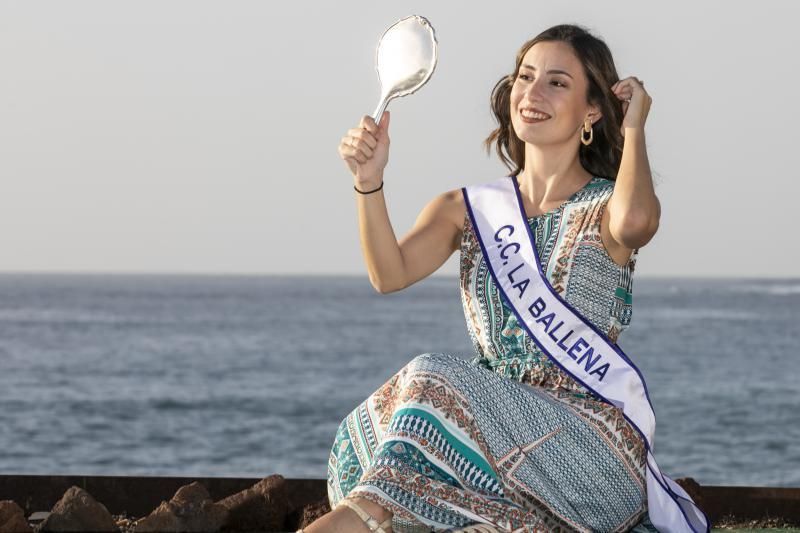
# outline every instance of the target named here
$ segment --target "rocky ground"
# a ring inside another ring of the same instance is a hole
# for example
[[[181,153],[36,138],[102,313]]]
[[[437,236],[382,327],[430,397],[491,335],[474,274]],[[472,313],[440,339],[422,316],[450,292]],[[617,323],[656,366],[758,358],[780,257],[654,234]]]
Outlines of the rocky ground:
[[[730,516],[718,520],[714,527],[715,529],[728,530],[753,530],[776,529],[794,532],[800,532],[800,524],[793,523],[781,518],[771,518],[759,520],[742,521]]]
[[[207,490],[201,483],[195,482],[181,487],[169,501],[164,501],[146,517],[135,517],[110,514],[106,507],[84,490],[76,486],[69,488],[49,513],[35,513],[27,518],[18,503],[8,500],[0,502],[0,533],[95,532],[136,533],[171,532],[207,532],[211,533],[244,532],[275,532],[294,531],[309,524],[330,510],[326,500],[293,511],[289,510],[284,477],[273,474],[247,489],[216,502],[211,499]]]

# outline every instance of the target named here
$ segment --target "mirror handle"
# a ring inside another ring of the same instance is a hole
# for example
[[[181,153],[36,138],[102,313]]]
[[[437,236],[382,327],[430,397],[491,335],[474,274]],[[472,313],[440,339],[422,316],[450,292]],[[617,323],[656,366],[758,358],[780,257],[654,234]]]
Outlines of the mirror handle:
[[[389,101],[392,98],[388,95],[383,95],[378,106],[372,116],[373,120],[378,124],[379,124],[382,117],[384,111],[387,106]]]

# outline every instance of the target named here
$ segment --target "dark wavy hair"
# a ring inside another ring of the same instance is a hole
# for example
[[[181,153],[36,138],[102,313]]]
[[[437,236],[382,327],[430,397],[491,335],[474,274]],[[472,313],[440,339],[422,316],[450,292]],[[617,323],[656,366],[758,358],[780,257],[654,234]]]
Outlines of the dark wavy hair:
[[[614,180],[620,167],[624,139],[620,131],[623,118],[622,103],[610,89],[619,78],[610,50],[604,41],[590,34],[588,30],[578,25],[564,24],[551,27],[525,43],[517,54],[514,73],[503,77],[496,83],[491,95],[491,109],[499,125],[483,142],[489,154],[492,144],[496,144],[496,151],[501,160],[516,176],[524,168],[525,144],[514,132],[510,114],[510,95],[512,86],[518,74],[522,60],[529,49],[536,43],[546,41],[559,41],[569,44],[583,66],[585,76],[588,81],[587,102],[599,106],[602,116],[593,126],[593,142],[589,145],[579,144],[579,159],[583,168],[592,174]]]

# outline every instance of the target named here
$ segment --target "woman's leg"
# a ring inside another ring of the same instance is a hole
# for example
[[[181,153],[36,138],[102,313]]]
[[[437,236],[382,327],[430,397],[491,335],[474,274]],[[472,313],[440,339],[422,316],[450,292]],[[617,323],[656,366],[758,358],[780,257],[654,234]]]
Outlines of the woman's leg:
[[[426,353],[414,358],[347,416],[339,426],[330,454],[328,468],[328,496],[333,511],[318,520],[307,531],[336,531],[338,527],[361,523],[354,531],[369,531],[354,510],[339,508],[339,502],[346,499],[362,503],[361,507],[380,524],[390,517],[397,527],[429,532],[433,528],[420,520],[419,515],[441,523],[440,527],[465,526],[473,520],[454,510],[450,504],[483,506],[484,495],[498,496],[496,487],[462,459],[461,450],[470,453],[481,446],[470,439],[475,432],[461,394],[450,386],[448,378],[464,372],[474,372],[478,370],[454,356]],[[427,498],[426,493],[435,488],[443,504],[438,505]],[[396,502],[404,511],[396,510],[389,502]],[[477,489],[482,495],[472,494]]]
[[[361,518],[354,511],[343,504],[335,509],[318,519],[303,530],[306,533],[344,533],[369,532],[370,530]],[[367,513],[373,517],[379,523],[383,523],[391,518],[393,514],[376,503],[362,498],[355,498],[353,501],[358,505]],[[391,525],[383,528],[386,533],[391,533]]]
[[[350,431],[369,431],[359,419],[365,414],[366,404],[364,401],[342,421],[336,433],[328,464],[328,496],[332,511],[321,517],[304,529],[305,533],[332,532],[368,532],[369,528],[354,510],[339,504],[357,483],[363,472],[361,463],[369,459],[373,452],[378,439],[367,437],[362,445],[360,458],[352,444],[353,438],[360,438]],[[392,513],[376,503],[362,498],[349,498],[381,525],[392,517]],[[387,533],[391,532],[391,526],[387,525],[383,528]]]

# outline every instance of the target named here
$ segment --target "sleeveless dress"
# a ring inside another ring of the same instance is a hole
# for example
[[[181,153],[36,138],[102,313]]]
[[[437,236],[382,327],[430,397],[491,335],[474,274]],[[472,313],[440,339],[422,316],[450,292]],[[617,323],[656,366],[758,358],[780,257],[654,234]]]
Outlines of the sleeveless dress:
[[[468,215],[464,224],[460,253],[461,296],[467,327],[476,353],[470,362],[450,354],[426,353],[415,357],[358,406],[339,425],[328,463],[328,495],[332,508],[343,498],[365,498],[393,511],[393,531],[446,531],[478,523],[487,523],[502,531],[655,531],[647,516],[644,443],[618,408],[599,399],[554,365],[529,337],[497,289],[486,266]],[[555,290],[614,342],[632,319],[632,280],[638,249],[623,267],[614,263],[602,243],[600,229],[601,214],[613,190],[614,181],[596,176],[559,207],[529,220],[544,271]]]

